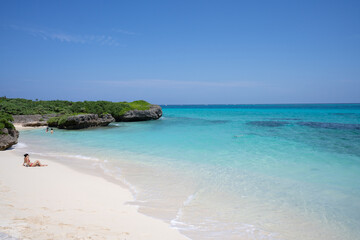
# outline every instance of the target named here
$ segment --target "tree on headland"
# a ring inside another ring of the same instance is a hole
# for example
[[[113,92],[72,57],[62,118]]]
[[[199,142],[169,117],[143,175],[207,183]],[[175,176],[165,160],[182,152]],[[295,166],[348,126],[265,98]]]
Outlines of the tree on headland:
[[[115,119],[120,117],[128,111],[133,110],[147,110],[150,108],[151,104],[145,101],[141,100],[130,102],[121,102],[99,101],[93,101],[73,102],[69,101],[59,100],[44,101],[36,99],[36,101],[26,99],[16,98],[11,99],[11,98],[2,97],[0,100],[0,111],[12,115],[19,115],[50,114],[54,113],[59,114],[66,114],[71,115],[88,113],[101,115],[104,114],[111,114]]]

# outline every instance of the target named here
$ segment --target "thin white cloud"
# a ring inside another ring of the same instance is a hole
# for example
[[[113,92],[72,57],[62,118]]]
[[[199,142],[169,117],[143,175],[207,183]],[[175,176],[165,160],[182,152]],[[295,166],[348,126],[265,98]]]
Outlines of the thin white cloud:
[[[149,79],[143,79],[141,80],[137,80],[115,81],[110,80],[96,81],[90,81],[90,82],[109,85],[112,86],[128,86],[132,87],[149,86],[156,87],[154,86],[161,87],[218,87],[241,87],[245,88],[252,87],[267,86],[264,82],[246,81],[219,81],[215,82],[211,81],[185,81],[171,80]]]
[[[15,30],[22,31],[27,33],[35,37],[42,38],[40,39],[47,40],[51,40],[69,43],[90,44],[96,44],[110,46],[116,46],[114,47],[120,46],[119,42],[111,36],[105,35],[75,35],[62,32],[58,31],[54,31],[41,29],[31,28],[26,28],[13,25],[12,25],[8,27],[10,27]]]

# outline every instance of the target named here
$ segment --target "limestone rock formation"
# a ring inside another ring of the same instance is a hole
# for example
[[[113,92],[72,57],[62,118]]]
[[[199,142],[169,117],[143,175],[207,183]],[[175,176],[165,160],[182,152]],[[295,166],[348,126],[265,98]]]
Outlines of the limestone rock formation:
[[[123,115],[117,118],[116,117],[116,121],[121,122],[130,122],[139,121],[154,120],[159,119],[162,115],[162,110],[160,106],[156,105],[151,105],[149,110],[131,110],[127,112]]]
[[[45,122],[50,118],[61,115],[59,114],[46,114],[42,115],[39,114],[35,115],[13,115],[13,119],[14,119],[13,123],[21,123],[38,122]]]
[[[4,128],[0,130],[0,150],[4,150],[8,148],[17,143],[19,135],[19,133],[17,130],[13,129]]]
[[[37,121],[39,122],[31,122],[23,123],[22,126],[25,127],[37,127],[44,126],[48,126],[47,122],[41,121]]]
[[[102,126],[106,126],[112,122],[116,121],[115,120],[110,114],[106,114],[102,116],[98,116],[97,114],[80,114],[82,115],[77,115],[66,117],[68,118],[64,121],[60,121],[57,126],[58,128],[63,129],[81,129],[85,128]]]

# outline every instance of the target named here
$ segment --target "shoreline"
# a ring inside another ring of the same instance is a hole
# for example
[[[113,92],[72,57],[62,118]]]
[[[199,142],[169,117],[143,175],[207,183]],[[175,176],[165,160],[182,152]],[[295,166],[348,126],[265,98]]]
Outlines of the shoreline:
[[[44,128],[45,130],[46,126],[40,126],[32,127],[34,126],[29,127],[25,127],[21,125],[24,123],[13,123],[14,126],[16,130],[21,131],[25,130],[29,130],[39,128]]]
[[[77,239],[81,238],[104,239],[188,239],[177,230],[161,220],[150,217],[137,211],[137,207],[126,203],[132,201],[133,197],[130,191],[124,187],[98,176],[77,171],[67,165],[48,160],[40,162],[50,165],[43,168],[26,168],[22,166],[22,157],[14,149],[0,152],[0,162],[2,166],[0,170],[0,190],[2,197],[0,201],[0,231],[16,238],[39,239]]]

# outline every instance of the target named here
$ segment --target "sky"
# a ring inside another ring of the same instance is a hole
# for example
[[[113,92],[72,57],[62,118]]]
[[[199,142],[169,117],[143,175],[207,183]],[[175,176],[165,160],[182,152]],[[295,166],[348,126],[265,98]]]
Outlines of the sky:
[[[91,100],[130,101],[142,99],[157,104],[264,104],[281,103],[360,103],[360,1],[278,0],[234,0],[202,1],[198,0],[164,1],[31,1],[1,0],[0,5],[0,97],[52,100],[58,99],[76,101]]]

